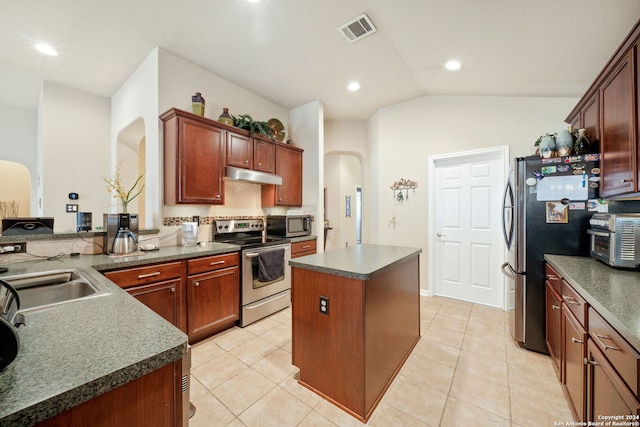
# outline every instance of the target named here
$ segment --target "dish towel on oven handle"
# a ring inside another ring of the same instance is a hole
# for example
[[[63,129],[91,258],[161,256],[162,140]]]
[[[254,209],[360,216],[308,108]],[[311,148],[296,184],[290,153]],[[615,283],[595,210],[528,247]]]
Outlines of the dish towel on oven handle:
[[[284,277],[285,265],[284,256],[285,252],[285,248],[277,248],[279,249],[266,250],[259,252],[258,257],[259,270],[258,273],[258,281],[263,283],[276,281]]]

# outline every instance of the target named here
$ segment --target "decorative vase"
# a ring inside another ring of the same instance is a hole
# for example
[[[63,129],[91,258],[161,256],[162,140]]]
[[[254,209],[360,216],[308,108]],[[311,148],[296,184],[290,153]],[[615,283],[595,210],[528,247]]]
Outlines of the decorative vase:
[[[194,96],[192,96],[192,109],[193,113],[200,116],[204,116],[205,108],[205,100],[202,96],[200,92],[196,92]]]
[[[590,149],[590,141],[586,138],[585,134],[586,130],[584,129],[578,129],[578,138],[575,143],[574,148],[575,154],[581,155],[589,153]]]
[[[545,135],[542,139],[539,145],[540,156],[544,158],[548,158],[552,157],[556,149],[556,145],[555,138],[551,135]]]
[[[568,130],[561,130],[556,137],[556,149],[558,156],[564,157],[571,155],[572,150],[573,146],[573,138],[571,134]]]
[[[223,112],[222,113],[218,118],[218,122],[220,122],[226,124],[230,126],[233,126],[233,119],[229,113],[227,108],[223,108]]]

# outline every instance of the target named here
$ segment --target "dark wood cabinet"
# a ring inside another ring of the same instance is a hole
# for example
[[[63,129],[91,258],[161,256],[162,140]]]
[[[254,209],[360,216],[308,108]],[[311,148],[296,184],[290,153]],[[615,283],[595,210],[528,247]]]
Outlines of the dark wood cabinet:
[[[238,259],[238,253],[226,255],[207,257],[188,261],[187,309],[188,317],[187,321],[189,340],[193,343],[234,325],[235,321],[239,319],[240,301],[239,297],[240,289]]]
[[[588,354],[585,360],[587,367],[588,388],[591,392],[588,398],[587,406],[588,410],[587,416],[590,421],[598,422],[602,421],[601,416],[609,416],[614,415],[623,416],[640,416],[640,403],[637,398],[625,385],[618,375],[614,367],[598,347],[590,338],[587,345]],[[622,419],[621,422],[640,421],[640,418],[633,417],[629,419]]]
[[[182,266],[180,261],[161,264],[157,264],[117,270],[103,273],[106,277],[121,287],[145,305],[186,333],[186,319],[184,307],[185,290],[182,278]]]
[[[106,427],[151,426],[182,427],[182,387],[181,360],[167,365],[139,378],[129,382],[106,393],[63,412],[36,425],[40,427],[56,427],[79,426]]]
[[[562,381],[561,361],[562,339],[562,305],[561,298],[557,291],[553,288],[552,284],[547,279],[546,283],[545,294],[546,318],[546,346],[557,374],[558,378]]]
[[[275,173],[276,169],[275,163],[276,159],[275,157],[276,147],[275,142],[258,138],[254,138],[253,143],[253,154],[254,160],[253,169],[259,171],[270,173]]]
[[[596,92],[586,103],[581,112],[581,128],[585,129],[585,135],[591,144],[590,151],[598,151],[600,143],[600,112],[599,93]]]
[[[585,411],[586,409],[586,381],[584,359],[586,355],[586,342],[587,336],[585,328],[576,318],[568,307],[564,305],[562,311],[562,322],[564,331],[562,364],[563,380],[563,388],[568,399],[573,415],[576,420],[582,421],[586,419]]]
[[[291,258],[295,258],[303,256],[315,254],[317,251],[317,242],[315,238],[311,240],[307,240],[298,242],[291,243]]]
[[[164,204],[224,204],[225,129],[211,125],[211,120],[176,109],[171,109],[162,115],[164,135]]]
[[[249,169],[253,169],[253,142],[251,138],[247,136],[236,134],[231,132],[227,132],[226,139],[226,165]]]
[[[276,174],[281,176],[283,180],[282,185],[262,185],[262,207],[268,207],[280,205],[283,206],[302,206],[302,156],[303,150],[294,146],[282,144],[276,144],[275,148],[276,154]]]
[[[637,147],[636,130],[636,76],[635,47],[623,57],[604,82],[600,90],[601,116],[601,159],[600,164],[602,175],[600,195],[606,197],[637,192],[637,166],[636,151]]]

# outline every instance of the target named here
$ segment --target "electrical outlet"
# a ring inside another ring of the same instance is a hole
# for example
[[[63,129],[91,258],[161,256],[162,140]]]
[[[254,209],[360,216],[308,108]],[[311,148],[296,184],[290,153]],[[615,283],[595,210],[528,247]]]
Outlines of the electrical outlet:
[[[320,296],[319,299],[319,313],[327,316],[329,315],[329,299],[328,297]]]
[[[19,253],[26,253],[27,242],[13,242],[12,243],[0,244],[0,254]]]

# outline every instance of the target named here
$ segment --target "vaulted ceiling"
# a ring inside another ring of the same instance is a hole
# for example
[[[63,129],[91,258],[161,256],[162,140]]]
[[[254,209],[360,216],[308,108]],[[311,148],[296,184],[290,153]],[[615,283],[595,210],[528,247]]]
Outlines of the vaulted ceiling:
[[[326,118],[367,119],[379,108],[429,94],[576,97],[581,96],[640,17],[640,0],[262,0],[254,4],[244,0],[113,0],[106,2],[71,0],[0,0],[0,103],[35,110],[43,79],[110,98],[156,45],[161,47],[289,109],[319,98],[324,104]],[[378,30],[351,45],[336,28],[365,12]],[[46,41],[58,50],[60,56],[47,58],[32,48],[34,43]],[[447,72],[442,65],[454,57],[463,63],[461,71]],[[347,83],[356,80],[361,84],[360,92],[347,92]]]

